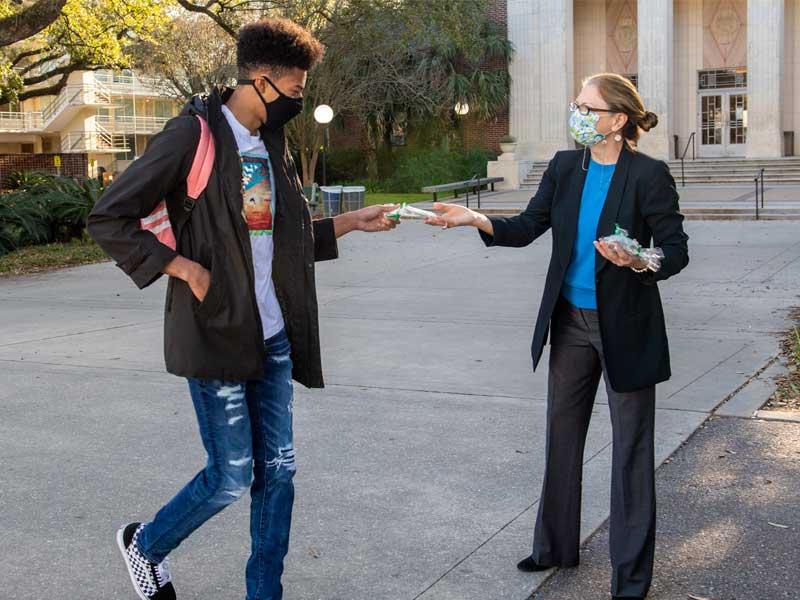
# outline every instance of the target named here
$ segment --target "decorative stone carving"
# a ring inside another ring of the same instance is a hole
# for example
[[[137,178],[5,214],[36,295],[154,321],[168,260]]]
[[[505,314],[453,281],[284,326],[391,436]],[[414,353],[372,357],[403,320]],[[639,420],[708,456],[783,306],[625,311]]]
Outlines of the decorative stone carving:
[[[726,63],[739,36],[744,31],[744,22],[738,13],[734,4],[731,0],[720,0],[716,10],[712,18],[709,28],[712,37],[717,46],[720,53]]]
[[[624,64],[626,73],[630,71],[630,67],[634,53],[636,49],[637,33],[636,19],[632,8],[630,4],[630,0],[626,0],[621,8],[614,27],[612,36],[612,40]]]

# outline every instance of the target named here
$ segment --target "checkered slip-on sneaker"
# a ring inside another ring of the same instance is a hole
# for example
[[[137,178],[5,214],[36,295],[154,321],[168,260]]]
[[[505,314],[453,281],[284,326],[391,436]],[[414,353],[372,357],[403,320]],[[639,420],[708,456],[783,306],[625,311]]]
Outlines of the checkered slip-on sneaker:
[[[130,578],[137,594],[141,600],[175,600],[176,596],[174,588],[171,582],[168,559],[159,564],[153,563],[146,559],[139,551],[137,544],[137,539],[144,525],[139,523],[132,523],[118,530],[117,535],[117,542],[126,564]]]

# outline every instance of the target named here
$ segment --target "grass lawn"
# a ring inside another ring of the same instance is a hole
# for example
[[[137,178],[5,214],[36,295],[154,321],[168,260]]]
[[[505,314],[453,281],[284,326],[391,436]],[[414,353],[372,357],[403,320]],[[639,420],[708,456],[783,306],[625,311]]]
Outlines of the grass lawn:
[[[95,243],[76,240],[66,243],[55,243],[43,245],[28,246],[9,253],[0,257],[0,276],[21,275],[46,271],[61,268],[105,261],[109,259]]]
[[[365,205],[369,206],[377,204],[384,204],[411,203],[432,200],[432,194],[418,193],[365,193]]]

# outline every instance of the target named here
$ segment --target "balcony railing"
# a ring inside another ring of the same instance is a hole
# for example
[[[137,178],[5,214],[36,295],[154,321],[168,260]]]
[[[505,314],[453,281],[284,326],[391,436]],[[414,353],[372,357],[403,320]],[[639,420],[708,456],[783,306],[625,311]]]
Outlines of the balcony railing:
[[[43,116],[42,112],[18,112],[0,111],[0,131],[7,132],[32,132],[41,131],[43,127]]]
[[[94,76],[96,81],[106,87],[112,92],[118,94],[137,94],[158,96],[164,95],[165,85],[162,81],[156,78],[136,75],[124,75],[105,72],[95,72]]]
[[[162,129],[170,117],[158,117],[115,115],[97,115],[96,119],[96,123],[111,132],[118,133],[138,133],[147,134],[156,133]]]

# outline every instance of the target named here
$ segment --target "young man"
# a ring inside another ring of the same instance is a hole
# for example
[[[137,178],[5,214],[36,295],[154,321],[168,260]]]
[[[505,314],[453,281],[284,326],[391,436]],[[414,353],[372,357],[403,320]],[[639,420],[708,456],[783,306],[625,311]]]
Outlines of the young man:
[[[165,312],[165,357],[168,372],[187,378],[208,460],[206,466],[146,524],[131,523],[118,531],[117,540],[139,598],[165,600],[176,598],[166,556],[203,523],[251,489],[251,555],[246,566],[247,600],[276,600],[282,597],[281,575],[288,544],[294,491],[295,457],[292,430],[292,378],[309,387],[323,387],[313,262],[337,258],[337,238],[353,230],[384,231],[395,226],[384,214],[395,207],[371,207],[312,223],[284,134],[284,125],[301,111],[307,71],[320,60],[324,49],[308,31],[285,19],[267,19],[243,27],[238,34],[239,79],[235,89],[220,90],[194,100],[151,141],[145,153],[118,178],[101,199],[89,218],[89,233],[141,289],[165,274],[169,275]],[[202,132],[198,115],[203,116],[213,136],[216,157],[205,192],[195,203],[187,199],[187,178]],[[164,199],[178,244],[174,251],[139,223]]]

